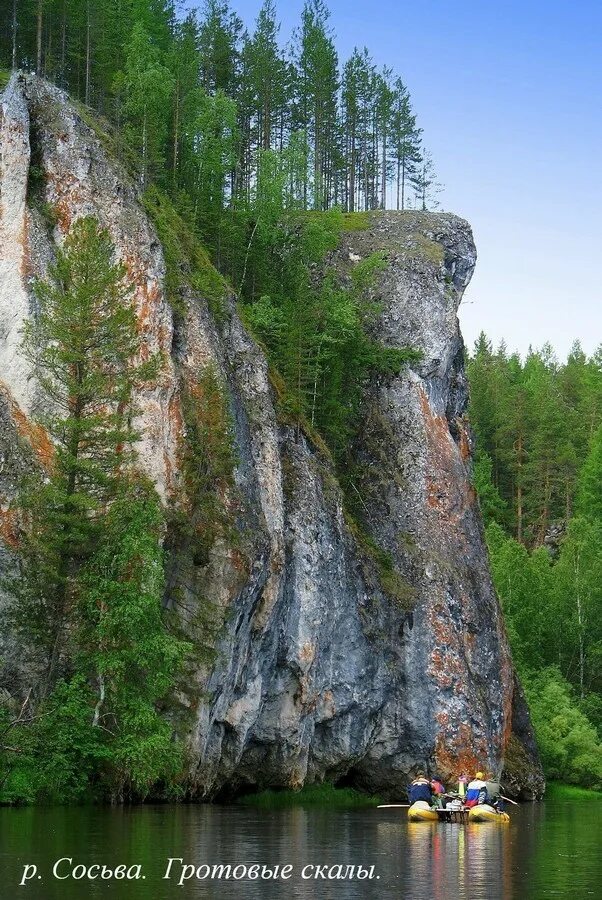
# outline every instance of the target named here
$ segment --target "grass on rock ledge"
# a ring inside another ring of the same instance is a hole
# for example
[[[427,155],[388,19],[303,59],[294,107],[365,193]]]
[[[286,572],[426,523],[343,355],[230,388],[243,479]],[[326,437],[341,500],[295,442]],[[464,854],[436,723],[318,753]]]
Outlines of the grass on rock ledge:
[[[266,809],[287,808],[295,806],[324,806],[344,808],[358,808],[375,807],[383,801],[378,797],[366,795],[350,787],[337,788],[330,784],[324,783],[304,787],[300,790],[267,790],[254,794],[250,794],[239,798],[238,803],[243,805]]]

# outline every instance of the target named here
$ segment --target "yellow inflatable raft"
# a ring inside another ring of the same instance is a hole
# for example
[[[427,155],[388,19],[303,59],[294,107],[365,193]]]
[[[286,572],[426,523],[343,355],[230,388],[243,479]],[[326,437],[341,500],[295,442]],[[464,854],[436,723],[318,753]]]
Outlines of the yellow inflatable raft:
[[[504,824],[509,823],[510,819],[509,815],[503,812],[499,812],[493,807],[487,804],[481,804],[470,809],[468,818],[470,822],[493,822],[499,824]]]
[[[438,815],[436,811],[430,807],[426,801],[416,801],[408,808],[408,819],[414,822],[425,821],[434,822],[438,821]]]

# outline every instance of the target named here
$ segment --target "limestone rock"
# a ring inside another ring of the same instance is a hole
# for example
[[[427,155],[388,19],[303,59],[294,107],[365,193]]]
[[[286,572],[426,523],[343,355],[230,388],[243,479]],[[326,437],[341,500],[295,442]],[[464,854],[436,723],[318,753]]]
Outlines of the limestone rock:
[[[205,297],[187,287],[179,314],[175,318],[165,295],[165,263],[161,245],[134,183],[65,94],[33,76],[14,76],[3,94],[0,127],[0,461],[0,519],[5,546],[0,564],[10,565],[11,503],[19,456],[30,446],[41,465],[50,451],[32,418],[36,404],[35,378],[20,354],[18,332],[25,318],[35,312],[30,279],[44,272],[73,220],[92,213],[106,226],[135,286],[135,302],[147,352],[162,352],[166,362],[161,378],[140,395],[140,462],[165,498],[177,498],[181,482],[180,453],[186,438],[182,393],[210,365],[226,386],[236,447],[235,498],[228,498],[237,536],[217,539],[202,563],[184,546],[172,547],[166,602],[193,638],[208,600],[223,615],[212,661],[200,653],[172,712],[174,726],[190,746],[190,796],[210,797],[256,786],[295,786],[331,778],[399,798],[415,766],[437,768],[444,777],[479,766],[500,773],[507,749],[520,747],[522,766],[513,768],[513,791],[540,795],[543,783],[524,699],[516,683],[499,605],[492,586],[476,497],[471,484],[471,436],[465,413],[468,392],[456,311],[475,265],[475,249],[468,223],[449,214],[377,213],[327,260],[344,279],[358,261],[381,250],[387,262],[373,290],[381,310],[374,337],[392,347],[412,347],[420,355],[398,375],[375,378],[367,390],[359,438],[353,450],[360,474],[357,486],[370,539],[387,552],[392,568],[384,578],[359,530],[343,511],[343,499],[328,454],[279,420],[265,356],[241,325],[232,297],[225,301],[225,315],[215,318]],[[27,187],[31,155],[45,175],[34,199]],[[5,673],[0,686],[18,688],[18,674]],[[43,221],[46,207],[54,211],[53,223]]]

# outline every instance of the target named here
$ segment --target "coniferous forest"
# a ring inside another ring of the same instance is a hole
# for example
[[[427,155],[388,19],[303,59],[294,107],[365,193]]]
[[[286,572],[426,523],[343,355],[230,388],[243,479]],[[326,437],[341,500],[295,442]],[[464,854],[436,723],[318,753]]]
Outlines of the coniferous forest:
[[[378,254],[362,262],[345,288],[329,272],[317,287],[310,272],[336,244],[341,230],[362,227],[370,210],[436,208],[439,185],[406,85],[391,67],[378,68],[365,47],[340,60],[324,1],[307,0],[289,45],[283,46],[275,0],[265,0],[250,32],[225,0],[206,0],[198,13],[180,15],[177,3],[165,0],[4,0],[0,44],[0,66],[35,71],[77,99],[82,117],[102,135],[139,184],[165,251],[167,294],[177,317],[182,255],[218,318],[226,280],[235,295],[245,323],[265,345],[289,420],[322,438],[335,462],[344,488],[363,386],[371,374],[399,370],[412,352],[382,347],[371,338],[370,323],[378,309],[360,301],[382,263]],[[161,627],[164,558],[157,548],[164,515],[152,485],[132,477],[120,448],[136,440],[129,423],[135,409],[135,387],[152,372],[131,370],[136,338],[123,272],[114,266],[107,235],[91,220],[83,220],[67,241],[49,281],[37,284],[43,334],[28,332],[25,343],[33,357],[44,342],[55,348],[42,359],[47,392],[57,391],[67,358],[80,357],[85,380],[61,385],[71,402],[48,426],[58,447],[55,474],[45,485],[26,479],[19,499],[30,521],[12,627],[26,629],[45,662],[34,727],[21,729],[0,709],[2,733],[22,736],[22,745],[8,747],[3,799],[73,798],[142,796],[160,781],[166,796],[177,796],[182,759],[158,710],[184,670],[187,643]],[[472,394],[470,416],[476,439],[474,478],[484,518],[495,584],[503,606],[513,654],[528,697],[546,771],[552,777],[589,786],[602,786],[602,628],[599,613],[602,590],[602,354],[588,358],[577,345],[562,364],[548,347],[523,359],[481,337],[467,359]],[[139,585],[132,573],[131,559],[141,558],[156,577]],[[85,322],[101,319],[105,330],[94,355],[87,350],[99,337],[86,331]],[[226,421],[216,454],[232,469]],[[59,677],[58,659],[70,643],[70,678]],[[90,705],[108,723],[102,734],[89,726]],[[220,275],[204,263],[206,247]],[[97,405],[119,410],[107,420]],[[207,483],[227,476],[208,470]],[[99,283],[92,291],[87,261]]]
[[[502,345],[495,349],[482,333],[467,362],[471,389],[470,420],[476,435],[475,485],[480,498],[494,580],[503,607],[514,659],[526,690],[544,764],[548,776],[599,788],[602,781],[601,737],[602,723],[602,621],[599,613],[602,596],[602,357],[600,349],[589,358],[576,343],[565,362],[560,363],[549,345],[523,359]]]

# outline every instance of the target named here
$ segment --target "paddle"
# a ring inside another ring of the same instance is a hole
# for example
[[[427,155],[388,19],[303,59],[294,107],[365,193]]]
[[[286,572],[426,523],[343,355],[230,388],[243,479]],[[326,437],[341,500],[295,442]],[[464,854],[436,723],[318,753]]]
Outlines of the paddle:
[[[515,801],[511,800],[511,799],[500,794],[501,799],[502,799],[514,805],[519,806],[520,804]]]
[[[409,808],[410,804],[381,804],[383,805],[378,805],[377,809],[378,808]]]

